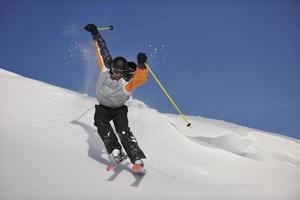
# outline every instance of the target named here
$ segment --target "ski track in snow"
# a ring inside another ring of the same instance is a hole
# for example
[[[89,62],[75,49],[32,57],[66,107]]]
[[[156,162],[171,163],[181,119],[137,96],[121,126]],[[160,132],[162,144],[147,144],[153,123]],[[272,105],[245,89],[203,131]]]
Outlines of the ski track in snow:
[[[145,199],[242,199],[269,199],[296,200],[300,199],[300,145],[299,140],[240,126],[227,122],[195,116],[188,116],[192,124],[192,128],[186,127],[180,116],[172,114],[164,114],[150,108],[140,101],[133,99],[128,100],[130,127],[147,157],[145,164],[147,172],[146,176],[136,176],[131,173],[131,163],[127,160],[110,173],[106,172],[106,166],[109,162],[102,143],[93,124],[94,105],[98,102],[93,98],[38,81],[29,79],[7,71],[0,69],[1,93],[0,138],[0,199]]]

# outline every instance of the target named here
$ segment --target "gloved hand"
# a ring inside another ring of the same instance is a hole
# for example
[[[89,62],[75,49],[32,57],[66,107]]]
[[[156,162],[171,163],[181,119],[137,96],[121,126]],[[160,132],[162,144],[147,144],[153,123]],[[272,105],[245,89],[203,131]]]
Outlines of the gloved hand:
[[[91,32],[91,33],[93,36],[98,34],[99,33],[96,25],[92,24],[89,24],[85,26],[84,29],[89,32]]]
[[[147,58],[146,54],[141,52],[141,54],[140,52],[137,56],[137,59],[138,67],[142,68],[146,68],[145,63],[147,62]]]

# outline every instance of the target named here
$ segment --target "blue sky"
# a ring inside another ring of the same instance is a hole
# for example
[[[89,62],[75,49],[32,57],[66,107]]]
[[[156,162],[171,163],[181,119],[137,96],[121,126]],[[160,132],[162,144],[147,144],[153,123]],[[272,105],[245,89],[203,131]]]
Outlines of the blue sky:
[[[185,114],[219,119],[258,129],[275,132],[300,139],[300,1],[283,0],[223,1],[120,1],[65,1],[0,0],[0,67],[28,77],[84,93],[93,95],[97,69],[95,57],[91,43],[91,36],[82,29],[88,23],[94,23],[100,26],[113,25],[116,29],[102,33],[113,57],[124,56],[130,60],[134,60],[138,52],[143,51],[147,53],[152,68]],[[134,92],[134,96],[162,112],[177,113],[151,77],[149,82]]]

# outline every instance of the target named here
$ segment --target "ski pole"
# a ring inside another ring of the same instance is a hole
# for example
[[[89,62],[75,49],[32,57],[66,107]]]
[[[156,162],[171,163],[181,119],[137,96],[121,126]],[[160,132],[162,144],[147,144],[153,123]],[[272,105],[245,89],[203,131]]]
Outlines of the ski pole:
[[[186,117],[183,113],[178,107],[175,102],[170,95],[163,86],[159,80],[150,67],[146,62],[145,65],[150,72],[152,76],[153,76],[155,80],[158,84],[162,90],[168,98],[177,111],[186,123],[186,124],[189,128],[191,125],[190,121],[189,123]]]
[[[101,31],[108,30],[113,30],[113,26],[108,26],[106,27],[97,27],[97,29]]]

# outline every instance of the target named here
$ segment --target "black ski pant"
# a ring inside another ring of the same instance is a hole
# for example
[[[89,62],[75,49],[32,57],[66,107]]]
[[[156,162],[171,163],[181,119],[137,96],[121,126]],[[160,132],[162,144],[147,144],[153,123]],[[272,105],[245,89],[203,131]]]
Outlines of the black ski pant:
[[[146,158],[143,152],[139,147],[137,142],[128,125],[128,116],[127,118],[128,109],[126,105],[118,108],[112,108],[101,105],[95,105],[94,125],[97,127],[98,134],[99,134],[106,148],[108,154],[111,154],[114,149],[118,149],[121,150],[123,146],[132,163],[133,163],[137,160]],[[117,135],[115,134],[115,133],[110,123],[111,119],[113,121]],[[119,141],[117,136],[118,135],[122,144],[122,147]]]

